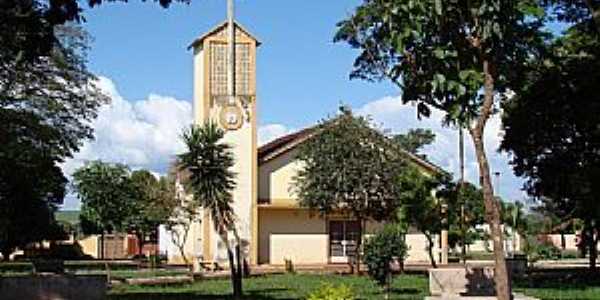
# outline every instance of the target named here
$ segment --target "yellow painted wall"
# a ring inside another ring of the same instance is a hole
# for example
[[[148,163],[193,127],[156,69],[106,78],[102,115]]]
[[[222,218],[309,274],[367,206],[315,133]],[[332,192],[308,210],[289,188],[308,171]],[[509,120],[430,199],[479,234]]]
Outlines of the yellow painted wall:
[[[259,264],[283,265],[286,259],[291,259],[294,264],[325,264],[329,262],[329,238],[326,221],[318,216],[310,217],[308,211],[299,209],[264,209],[259,210]],[[430,262],[427,250],[427,241],[424,234],[416,234],[407,234],[406,239],[409,248],[407,262]],[[382,227],[382,223],[367,222],[365,228],[365,239],[375,233]],[[439,246],[437,237],[433,237],[436,244],[434,250],[434,257],[438,260],[439,252]]]
[[[292,204],[296,204],[295,196],[293,192],[293,179],[297,172],[302,166],[302,165],[299,161],[295,160],[298,150],[294,149],[283,154],[267,162],[260,165],[259,170],[259,188],[258,199],[270,199],[272,204],[278,204],[283,205]]]
[[[261,209],[259,212],[259,263],[280,264],[284,264],[284,258],[291,258],[294,263],[306,264],[315,263],[327,263],[328,259],[327,255],[328,249],[328,236],[326,228],[326,221],[315,216],[311,218],[306,210],[275,210]]]
[[[81,246],[84,253],[91,256],[95,258],[99,258],[99,236],[97,235],[91,235],[79,240],[78,241],[78,242]]]

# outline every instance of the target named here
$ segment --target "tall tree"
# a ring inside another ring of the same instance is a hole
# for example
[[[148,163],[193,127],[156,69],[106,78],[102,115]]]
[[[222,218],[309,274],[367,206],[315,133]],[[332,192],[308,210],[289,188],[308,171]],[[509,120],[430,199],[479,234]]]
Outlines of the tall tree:
[[[95,78],[85,68],[85,55],[88,39],[86,34],[81,29],[71,26],[62,26],[53,29],[54,38],[42,48],[39,44],[44,39],[37,33],[48,30],[43,25],[33,20],[39,16],[31,5],[24,5],[29,1],[3,1],[0,5],[0,124],[0,202],[2,206],[1,228],[5,230],[0,238],[0,243],[7,253],[16,246],[43,239],[45,230],[52,227],[54,209],[62,202],[65,192],[66,179],[57,165],[78,150],[83,140],[92,137],[92,130],[89,124],[95,118],[98,107],[107,100],[91,82]],[[18,4],[18,9],[13,6]]]
[[[541,0],[541,2],[547,9],[551,11],[558,21],[570,23],[582,24],[581,29],[588,31],[595,31],[596,34],[600,34],[600,1],[596,0]]]
[[[81,212],[82,223],[87,223],[93,225],[84,229],[96,229],[96,231],[85,233],[101,233],[101,257],[104,258],[104,234],[109,233],[126,232],[126,219],[134,213],[134,206],[135,188],[130,177],[130,171],[125,165],[104,163],[100,161],[93,161],[76,170],[73,175],[73,185],[81,202]]]
[[[549,49],[551,56],[524,77],[523,84],[516,92],[516,96],[504,105],[503,125],[506,133],[500,148],[511,153],[511,162],[516,175],[527,178],[524,188],[527,192],[565,221],[579,218],[584,221],[584,239],[589,249],[590,267],[594,269],[596,264],[598,235],[594,233],[600,231],[600,209],[597,203],[598,188],[597,179],[600,173],[600,98],[596,90],[600,82],[600,35],[584,30],[577,24],[562,37],[556,40]]]
[[[437,193],[443,187],[445,182],[449,180],[446,175],[428,175],[416,167],[410,165],[402,174],[397,182],[398,196],[398,200],[401,205],[397,212],[403,220],[413,226],[425,235],[427,242],[427,248],[431,264],[435,268],[437,268],[436,260],[433,253],[435,246],[435,235],[439,233],[448,224],[444,224],[445,215],[442,198],[435,197]]]
[[[43,61],[42,57],[49,56],[60,39],[56,29],[63,25],[70,23],[79,23],[85,21],[83,8],[86,4],[92,7],[99,5],[105,2],[127,2],[127,0],[66,0],[56,1],[34,0],[2,0],[0,4],[0,48],[6,49],[10,48],[17,51],[11,52],[9,56],[2,56],[2,62],[9,62],[35,64]],[[190,3],[190,0],[155,0],[163,7],[167,7],[173,2]],[[10,71],[9,65],[0,64],[0,74],[4,77],[3,71]]]
[[[180,170],[190,174],[185,183],[187,190],[191,191],[197,204],[209,213],[215,230],[220,236],[227,249],[234,297],[239,299],[242,294],[242,255],[241,251],[242,243],[236,224],[236,217],[233,207],[233,197],[232,192],[235,187],[235,174],[230,170],[234,165],[234,159],[230,145],[223,143],[224,131],[210,121],[202,126],[193,126],[184,132],[182,137],[187,151],[179,155]],[[235,247],[233,247],[229,237],[232,232],[235,242]]]
[[[126,221],[128,230],[134,232],[138,240],[138,254],[143,255],[142,250],[148,239],[157,238],[157,231],[160,224],[164,224],[171,216],[174,209],[179,203],[176,194],[174,183],[166,177],[162,177],[158,180],[151,172],[142,169],[131,172],[131,179],[134,186],[133,209],[131,214],[127,217]]]
[[[295,178],[294,189],[298,196],[301,205],[319,213],[324,216],[334,213],[341,213],[356,220],[360,225],[360,231],[356,238],[356,249],[354,258],[355,272],[359,272],[360,254],[365,221],[381,221],[393,218],[395,209],[398,204],[397,197],[397,179],[403,172],[406,165],[400,156],[397,147],[382,134],[371,126],[365,117],[355,117],[348,109],[343,109],[337,117],[322,122],[311,137],[300,146],[298,158],[304,165]]]
[[[17,247],[23,248],[29,244],[51,238],[51,228],[55,227],[54,211],[56,210],[57,205],[61,204],[65,193],[65,188],[67,181],[59,167],[43,153],[36,151],[34,146],[20,143],[5,145],[1,145],[8,148],[0,152],[0,253],[6,261]],[[5,128],[10,124],[3,124]],[[12,141],[18,141],[15,137]]]
[[[480,173],[480,184],[483,189],[487,220],[490,225],[494,242],[496,291],[500,300],[510,299],[510,288],[503,247],[503,237],[500,225],[500,207],[493,194],[489,165],[484,146],[484,132],[486,125],[514,76],[525,62],[536,55],[534,45],[539,41],[538,33],[543,21],[539,20],[544,10],[531,1],[484,0],[480,1],[450,1],[430,0],[408,1],[391,0],[385,1],[365,0],[349,18],[340,22],[335,41],[344,41],[361,51],[356,60],[350,77],[371,80],[390,80],[402,89],[403,102],[414,102],[419,116],[429,116],[432,108],[445,112],[445,122],[468,129],[473,141]]]
[[[463,262],[466,259],[466,246],[473,243],[476,240],[482,237],[480,232],[476,230],[476,226],[485,223],[485,209],[483,203],[483,193],[481,189],[469,182],[464,182],[461,188],[458,186],[462,183],[446,182],[437,197],[444,199],[448,205],[448,213],[447,213],[449,229],[449,244],[452,248],[459,244],[462,248],[461,255],[465,254],[463,257]]]

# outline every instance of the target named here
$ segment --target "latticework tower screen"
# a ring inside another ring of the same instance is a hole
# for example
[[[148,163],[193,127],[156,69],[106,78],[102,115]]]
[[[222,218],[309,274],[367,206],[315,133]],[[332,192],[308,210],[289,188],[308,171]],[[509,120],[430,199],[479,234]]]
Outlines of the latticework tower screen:
[[[212,95],[217,96],[226,95],[228,94],[227,85],[228,44],[222,43],[214,42],[210,44],[210,90]],[[236,59],[235,72],[235,91],[236,95],[251,95],[251,67],[250,44],[244,43],[240,43],[236,45],[235,61]]]

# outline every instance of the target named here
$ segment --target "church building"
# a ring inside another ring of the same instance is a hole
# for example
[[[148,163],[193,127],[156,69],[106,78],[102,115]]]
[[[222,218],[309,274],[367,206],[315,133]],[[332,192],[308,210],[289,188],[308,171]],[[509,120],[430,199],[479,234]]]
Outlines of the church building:
[[[295,264],[317,264],[346,263],[356,249],[355,240],[359,227],[356,221],[340,216],[320,217],[299,206],[297,199],[292,190],[293,178],[302,164],[296,159],[298,152],[297,147],[313,133],[310,128],[284,136],[261,146],[257,145],[257,106],[260,102],[256,89],[256,54],[261,44],[251,33],[236,22],[224,22],[195,40],[189,47],[193,51],[194,73],[194,120],[197,125],[210,120],[220,125],[225,132],[224,142],[230,144],[235,158],[235,164],[232,171],[236,173],[236,186],[233,192],[234,208],[238,222],[237,227],[243,241],[244,252],[250,264],[283,264],[287,258]],[[226,265],[227,257],[224,245],[215,231],[207,213],[200,211],[200,221],[192,225],[185,248],[186,256],[197,262],[216,262]],[[427,261],[426,240],[423,235],[414,233],[406,236],[410,248],[408,260]],[[181,263],[178,249],[169,244],[169,238],[162,238],[161,249],[167,253],[171,263]],[[418,156],[409,156],[425,173],[433,174],[444,171]],[[366,235],[374,233],[379,225],[372,223],[366,223]],[[228,64],[234,56],[234,67]],[[234,27],[234,34],[230,35],[230,27]],[[434,252],[439,255],[439,244]],[[233,80],[228,77],[234,72]],[[163,229],[160,234],[168,235]]]

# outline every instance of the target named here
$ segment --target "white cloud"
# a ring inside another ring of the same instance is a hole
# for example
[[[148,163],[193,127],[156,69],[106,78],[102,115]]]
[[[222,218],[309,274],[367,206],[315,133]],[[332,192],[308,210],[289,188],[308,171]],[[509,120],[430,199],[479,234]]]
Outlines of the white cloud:
[[[75,170],[87,161],[98,160],[125,164],[134,169],[144,168],[149,170],[156,175],[165,173],[176,154],[180,153],[185,149],[180,137],[182,130],[193,122],[192,115],[192,106],[189,101],[176,99],[173,97],[151,94],[144,100],[132,101],[123,98],[118,91],[116,84],[110,78],[100,77],[97,85],[111,98],[111,103],[100,108],[98,118],[91,123],[94,130],[95,139],[91,141],[86,141],[78,153],[64,163],[61,168],[69,178]],[[291,129],[279,124],[270,124],[259,127],[258,132],[260,144],[289,133]],[[74,195],[70,194],[65,201],[64,207],[69,209],[79,207],[79,202]]]
[[[416,110],[411,104],[403,104],[400,95],[396,97],[386,97],[368,103],[357,109],[357,113],[370,116],[376,124],[395,133],[403,133],[412,128],[429,128],[436,134],[436,139],[433,144],[425,148],[424,152],[430,160],[458,177],[459,172],[458,157],[458,133],[457,129],[441,126],[444,113],[438,110],[433,110],[430,117],[419,120],[416,115]],[[494,115],[489,121],[486,127],[484,140],[487,154],[491,168],[491,172],[500,172],[500,186],[496,188],[506,200],[520,200],[526,196],[521,190],[522,179],[515,177],[509,164],[507,155],[497,151],[501,141],[501,120],[499,115]],[[479,184],[479,173],[472,141],[469,134],[465,132],[465,178],[474,183]],[[495,177],[493,183],[497,183]]]
[[[180,134],[185,127],[192,123],[192,107],[190,102],[160,95],[152,94],[143,100],[132,102],[125,99],[120,95],[114,82],[105,77],[100,77],[98,85],[111,99],[111,103],[100,108],[98,118],[91,123],[94,130],[95,139],[91,141],[86,141],[74,158],[66,161],[62,167],[64,172],[69,176],[87,161],[96,160],[126,164],[133,169],[144,168],[156,174],[164,174],[175,155],[183,150],[183,145],[180,139]],[[65,207],[74,208],[79,205],[72,195],[65,200]]]
[[[81,149],[74,157],[63,164],[63,169],[68,176],[87,161],[96,160],[124,163],[134,169],[145,168],[156,174],[164,174],[176,154],[184,150],[180,137],[182,130],[192,122],[192,106],[190,102],[167,96],[152,94],[143,100],[133,102],[125,99],[120,95],[114,82],[107,78],[100,76],[99,87],[112,98],[112,102],[99,110],[99,116],[92,124],[95,130],[95,140],[86,142]],[[443,112],[433,111],[431,117],[418,120],[414,106],[402,104],[400,97],[386,97],[368,103],[356,110],[359,114],[371,116],[375,123],[395,133],[405,132],[412,128],[431,128],[436,134],[436,142],[423,150],[430,160],[454,174],[458,174],[458,135],[455,129],[441,126]],[[501,140],[501,121],[497,115],[490,120],[485,133],[485,141],[492,172],[501,171],[501,182],[500,193],[508,199],[517,200],[522,198],[523,194],[520,190],[523,181],[513,175],[506,156],[496,151]],[[283,124],[266,124],[258,127],[258,139],[260,145],[295,131]],[[466,178],[474,183],[478,182],[478,171],[471,140],[465,132],[466,158]],[[80,204],[71,194],[65,201],[65,208],[77,208]]]
[[[280,124],[266,124],[268,125],[263,125],[258,128],[258,142],[260,146],[275,139],[285,135],[293,132],[294,130],[289,128],[284,125]]]

